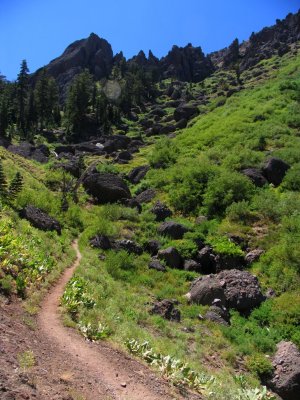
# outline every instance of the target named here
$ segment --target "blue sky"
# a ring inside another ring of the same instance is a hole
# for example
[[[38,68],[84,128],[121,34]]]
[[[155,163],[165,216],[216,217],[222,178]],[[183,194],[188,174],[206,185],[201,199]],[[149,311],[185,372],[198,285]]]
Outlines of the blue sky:
[[[0,0],[0,71],[10,79],[16,78],[21,60],[25,58],[32,72],[62,53],[66,46],[78,39],[86,37],[93,31],[111,43],[114,53],[122,50],[128,59],[142,49],[147,53],[150,48],[157,57],[165,55],[174,44],[182,46],[190,42],[196,46],[201,46],[205,53],[220,49],[230,44],[236,36],[241,40],[247,39],[253,31],[258,31],[265,26],[274,24],[277,18],[282,19],[290,12],[296,12],[300,7],[300,0],[162,0]]]

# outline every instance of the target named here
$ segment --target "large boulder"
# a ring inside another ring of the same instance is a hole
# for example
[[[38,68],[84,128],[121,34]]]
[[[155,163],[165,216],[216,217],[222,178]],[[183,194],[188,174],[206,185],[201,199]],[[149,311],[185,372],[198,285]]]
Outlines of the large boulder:
[[[255,276],[246,271],[241,271],[232,269],[234,270],[226,270],[214,275],[210,275],[198,278],[193,283],[190,291],[187,295],[187,298],[192,302],[209,306],[216,297],[221,300],[223,305],[229,308],[232,308],[244,313],[248,312],[252,309],[259,306],[265,299],[265,296],[262,294],[258,280]]]
[[[222,254],[218,254],[215,256],[216,268],[216,272],[219,272],[223,270],[238,269],[243,269],[245,265],[245,259],[243,255],[234,255]]]
[[[153,206],[151,210],[154,215],[155,213],[156,221],[164,221],[164,220],[172,215],[172,211],[164,204],[159,201],[158,200],[154,206]]]
[[[255,168],[249,168],[242,171],[242,173],[246,176],[253,182],[255,186],[260,187],[262,187],[268,183],[266,179],[260,170]]]
[[[166,265],[170,267],[171,268],[182,268],[183,264],[183,261],[181,256],[177,249],[173,247],[168,247],[170,248],[159,250],[158,253],[158,258],[165,261]]]
[[[216,257],[211,247],[209,246],[204,246],[197,254],[196,258],[198,262],[200,265],[200,269],[202,274],[208,274],[215,273],[216,271]]]
[[[47,231],[56,231],[60,236],[61,232],[61,226],[59,222],[40,209],[32,205],[28,205],[20,211],[20,215],[21,217],[26,219],[35,227],[42,230]]]
[[[272,362],[274,369],[271,379],[268,382],[268,386],[284,400],[298,400],[300,395],[300,353],[297,347],[294,343],[282,341],[277,346],[277,350]]]
[[[113,243],[113,247],[117,250],[124,250],[128,252],[129,253],[140,255],[143,253],[143,248],[139,245],[133,241],[128,239],[120,239],[122,240],[117,240]]]
[[[150,314],[157,314],[168,320],[178,322],[180,322],[181,317],[180,312],[179,310],[175,308],[175,304],[174,301],[165,299],[166,300],[159,301],[155,303],[150,311]]]
[[[111,203],[116,202],[122,200],[131,198],[130,190],[124,181],[118,176],[110,173],[102,172],[92,172],[86,176],[83,180],[83,185],[88,194],[92,195],[99,203]]]
[[[134,184],[138,184],[146,175],[150,168],[148,165],[142,165],[144,166],[139,166],[132,169],[129,173],[127,177],[127,178],[130,182]]]
[[[263,174],[267,180],[275,186],[279,186],[281,183],[286,173],[290,167],[291,166],[282,160],[277,158],[270,158],[272,159],[268,160],[263,169]]]
[[[105,250],[111,249],[112,247],[110,240],[106,235],[96,235],[90,239],[90,244],[92,247],[100,249]]]
[[[188,230],[186,227],[179,223],[172,221],[166,221],[168,222],[164,222],[158,227],[158,232],[163,235],[168,236],[174,239],[182,239],[184,235]]]
[[[144,244],[144,250],[149,253],[153,256],[156,255],[161,247],[161,243],[158,241],[153,239],[148,241]]]
[[[178,122],[184,119],[185,120],[189,120],[194,117],[198,115],[199,113],[198,107],[190,104],[183,104],[181,105],[175,109],[174,114],[174,118],[176,122]]]
[[[195,260],[191,259],[188,259],[184,261],[184,270],[189,271],[201,272],[201,264]]]
[[[7,148],[8,150],[9,151],[15,154],[22,156],[22,157],[42,163],[47,163],[49,159],[50,152],[47,146],[45,145],[40,145],[36,147],[28,142],[24,141],[16,145],[14,144],[9,144]]]
[[[147,203],[151,202],[151,201],[156,195],[156,191],[153,189],[150,188],[143,191],[136,196],[135,196],[134,200],[138,203],[140,204]]]

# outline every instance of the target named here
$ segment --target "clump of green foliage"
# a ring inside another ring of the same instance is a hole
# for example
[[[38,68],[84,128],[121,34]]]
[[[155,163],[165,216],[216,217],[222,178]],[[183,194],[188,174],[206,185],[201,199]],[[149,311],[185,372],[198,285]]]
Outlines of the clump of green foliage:
[[[87,289],[87,285],[84,279],[74,276],[68,283],[65,289],[64,293],[62,297],[61,302],[65,307],[67,311],[75,321],[77,318],[80,307],[90,308],[94,307],[96,303],[90,295]]]

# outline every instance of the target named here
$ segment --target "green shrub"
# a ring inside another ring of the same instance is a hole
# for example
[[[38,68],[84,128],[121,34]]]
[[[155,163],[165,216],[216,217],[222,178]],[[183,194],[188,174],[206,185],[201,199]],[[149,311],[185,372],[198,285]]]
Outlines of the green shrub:
[[[157,141],[151,154],[149,158],[150,165],[155,168],[165,168],[175,163],[177,159],[177,155],[178,151],[174,141],[165,137]]]
[[[254,186],[249,180],[249,179],[239,173],[224,171],[222,174],[214,179],[210,180],[206,191],[204,197],[203,205],[208,215],[222,215],[228,206],[235,202],[246,201],[250,199],[254,192]]]
[[[221,254],[226,255],[239,256],[243,256],[244,254],[240,247],[231,241],[226,237],[220,236],[213,236],[215,237],[210,237],[207,239],[209,243],[213,248],[215,252]]]
[[[245,224],[249,223],[253,219],[254,215],[250,208],[250,205],[248,201],[242,200],[244,201],[236,202],[232,203],[229,207],[226,208],[226,215],[231,222],[241,222]]]
[[[272,372],[273,368],[271,363],[269,359],[264,356],[263,354],[257,353],[246,358],[246,362],[245,364],[248,370],[254,374],[255,374],[260,377],[268,375]]]
[[[287,172],[281,185],[282,189],[284,189],[294,191],[300,191],[300,163],[293,165]]]
[[[126,280],[130,279],[130,275],[135,268],[134,256],[122,250],[118,252],[112,251],[108,252],[106,260],[106,268],[109,274],[115,279],[122,279]]]

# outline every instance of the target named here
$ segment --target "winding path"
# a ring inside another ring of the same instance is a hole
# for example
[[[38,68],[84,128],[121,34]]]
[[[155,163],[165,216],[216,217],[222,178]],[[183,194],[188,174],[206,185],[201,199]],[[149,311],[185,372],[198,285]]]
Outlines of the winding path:
[[[81,387],[88,399],[95,400],[101,399],[134,400],[164,400],[179,399],[183,398],[162,379],[158,377],[148,368],[119,350],[114,349],[108,344],[104,342],[94,343],[87,341],[74,330],[63,325],[59,309],[59,303],[65,286],[72,276],[81,259],[81,255],[78,246],[78,241],[73,241],[73,247],[76,252],[76,259],[72,266],[66,270],[57,283],[48,294],[41,305],[41,310],[38,316],[38,324],[41,340],[46,340],[53,351],[53,358],[58,352],[70,367],[70,370],[80,374]]]

